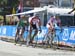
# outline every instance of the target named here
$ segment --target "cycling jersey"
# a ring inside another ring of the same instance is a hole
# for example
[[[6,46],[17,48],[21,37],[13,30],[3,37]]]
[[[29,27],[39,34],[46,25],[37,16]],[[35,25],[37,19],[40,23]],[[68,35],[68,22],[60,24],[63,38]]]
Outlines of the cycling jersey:
[[[54,28],[60,25],[61,22],[60,19],[50,18],[50,19],[47,24],[47,28],[52,28],[53,25],[53,29]],[[51,26],[51,24],[52,24],[52,25]]]
[[[18,26],[23,27],[27,24],[27,21],[23,19],[20,19]]]
[[[31,26],[32,24],[33,29],[39,28],[39,23],[40,21],[38,17],[32,17],[31,21],[30,22]]]
[[[30,17],[29,18],[29,24],[31,21],[33,17],[34,19],[34,16]]]
[[[33,17],[32,18],[30,22],[33,24],[39,23],[39,18],[35,16]]]
[[[56,20],[56,19],[52,22],[54,27],[60,26],[58,25],[61,23],[59,19]]]

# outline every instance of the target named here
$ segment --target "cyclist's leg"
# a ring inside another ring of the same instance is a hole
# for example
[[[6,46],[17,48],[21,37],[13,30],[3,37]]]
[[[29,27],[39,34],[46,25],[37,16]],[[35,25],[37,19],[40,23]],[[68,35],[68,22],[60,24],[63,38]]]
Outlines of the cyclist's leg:
[[[15,43],[17,43],[19,39],[18,37],[19,33],[19,29],[18,27],[16,32],[15,39]]]
[[[50,47],[51,43],[51,30],[49,29],[47,36],[47,46]]]
[[[32,24],[31,26],[30,24],[30,32],[29,33],[30,43],[32,43],[33,39],[32,35],[31,37],[32,31],[33,30],[37,27],[36,26]],[[34,33],[35,33],[35,32],[34,31]]]
[[[50,40],[51,35],[51,31],[52,30],[48,29],[48,33],[46,35],[46,39],[48,45]]]
[[[19,28],[17,28],[15,36],[16,38],[19,33]]]
[[[32,43],[32,36],[31,38],[32,32],[32,28],[34,27],[30,26],[29,38],[30,42],[29,40],[29,43]]]
[[[23,33],[24,35],[25,27],[21,27],[23,28],[20,30],[22,30],[20,36],[20,41],[23,42],[24,42]],[[21,44],[22,44],[22,43],[21,42]]]
[[[36,28],[35,30],[31,40],[33,44],[34,39],[36,36],[38,32],[38,30]],[[35,47],[37,45],[37,41],[36,40],[34,45],[31,46]]]
[[[37,35],[38,31],[38,30],[35,26],[34,30],[35,30],[31,40],[33,41],[35,36]]]
[[[29,29],[29,33],[27,38],[27,42],[26,45],[29,46],[31,42],[31,40],[32,28],[30,24]]]
[[[48,44],[49,40],[50,29],[49,31],[48,29],[48,33],[46,35],[46,44]]]
[[[51,47],[53,46],[53,42],[55,35],[55,31],[53,29],[51,32],[51,36],[50,40],[51,38],[50,42],[52,43],[50,43]]]
[[[49,28],[48,31],[46,34],[44,40],[45,38],[45,41],[43,45],[44,45],[44,49],[45,48],[49,47],[48,48],[50,47],[50,43],[51,31]]]

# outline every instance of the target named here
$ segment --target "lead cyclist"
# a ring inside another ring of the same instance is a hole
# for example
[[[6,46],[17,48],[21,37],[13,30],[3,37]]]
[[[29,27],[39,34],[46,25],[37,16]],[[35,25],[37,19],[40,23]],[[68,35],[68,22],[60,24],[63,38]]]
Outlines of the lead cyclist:
[[[49,34],[51,34],[50,41],[50,47],[52,47],[53,43],[53,41],[56,29],[55,31],[55,27],[59,26],[61,29],[61,20],[59,19],[59,15],[55,15],[55,16],[56,17],[52,16],[51,17],[47,23],[48,32],[47,36]],[[48,39],[49,39],[49,38],[48,37]]]

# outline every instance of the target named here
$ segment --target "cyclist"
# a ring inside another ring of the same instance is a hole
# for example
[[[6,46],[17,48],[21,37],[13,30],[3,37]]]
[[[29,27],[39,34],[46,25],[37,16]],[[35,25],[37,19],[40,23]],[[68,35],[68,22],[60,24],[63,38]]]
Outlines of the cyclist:
[[[53,35],[54,37],[55,31],[55,27],[59,26],[60,28],[61,26],[61,20],[60,20],[58,15],[54,16],[56,17],[52,16],[51,17],[47,23],[48,33],[49,34],[50,32],[51,36],[51,38],[50,38],[51,40],[50,43],[52,47],[52,42],[54,38]]]
[[[29,37],[29,44],[28,45],[33,42],[34,38],[37,34],[39,29],[40,29],[41,32],[41,22],[38,16],[39,15],[35,15],[29,18],[29,23],[30,27],[29,34],[28,39]],[[34,30],[35,31],[32,37],[31,38],[32,30]]]
[[[25,26],[27,26],[27,22],[28,24],[27,20],[26,20],[24,15],[22,15],[18,22],[17,27],[16,35],[15,36],[15,44],[20,40],[21,42],[21,39],[19,39],[22,38],[24,42],[23,36],[25,30]],[[20,38],[19,37],[18,35],[18,39],[17,36],[18,34],[19,36],[19,32],[20,34]],[[21,32],[21,34],[20,31],[20,29],[22,29]]]

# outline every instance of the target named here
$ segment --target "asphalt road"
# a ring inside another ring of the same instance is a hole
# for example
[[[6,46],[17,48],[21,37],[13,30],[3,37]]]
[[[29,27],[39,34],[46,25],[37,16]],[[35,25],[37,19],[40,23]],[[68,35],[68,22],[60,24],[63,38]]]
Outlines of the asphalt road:
[[[39,48],[27,47],[24,45],[20,46],[18,45],[14,45],[14,43],[5,42],[0,40],[0,56],[75,56],[75,52],[73,51],[60,50],[48,49]]]

